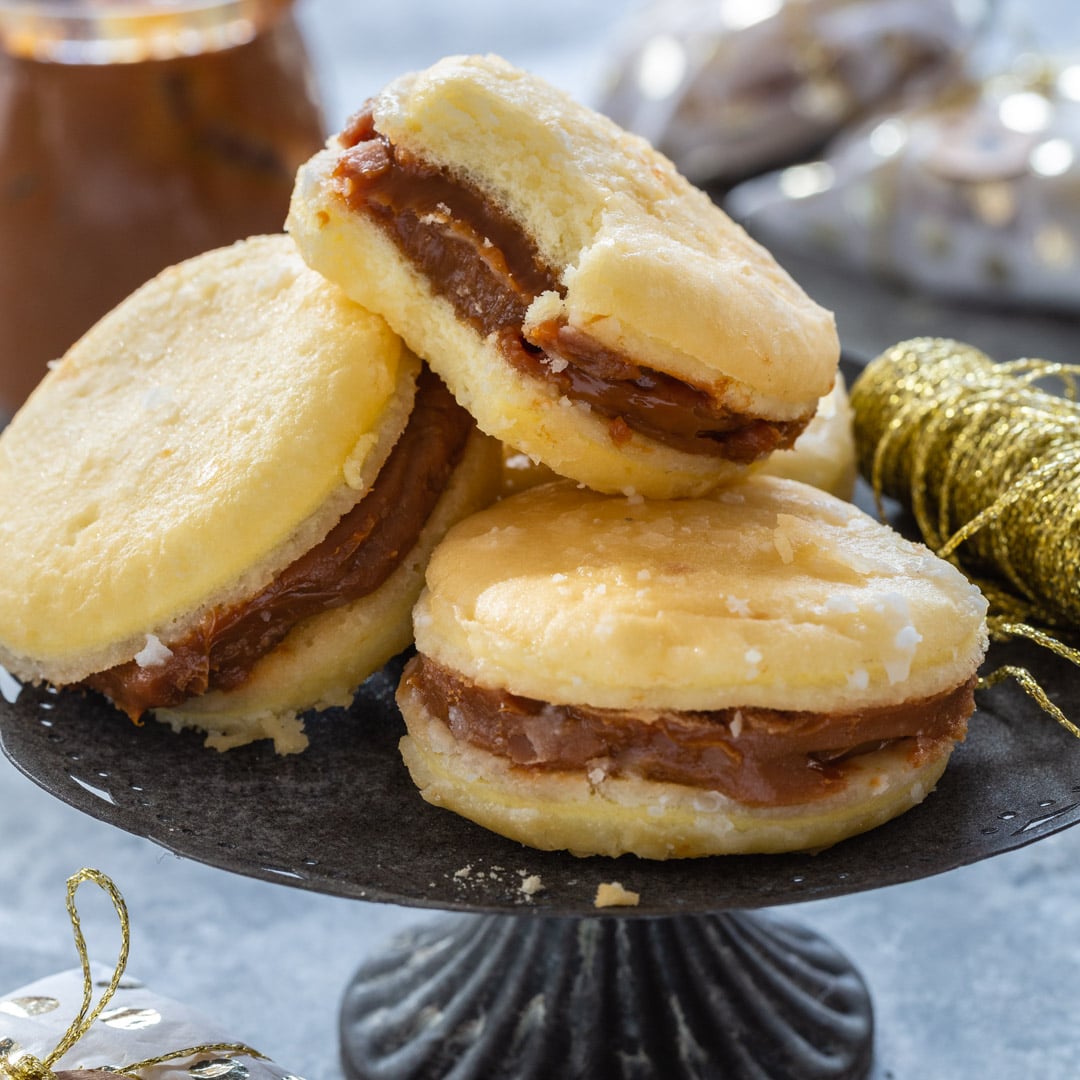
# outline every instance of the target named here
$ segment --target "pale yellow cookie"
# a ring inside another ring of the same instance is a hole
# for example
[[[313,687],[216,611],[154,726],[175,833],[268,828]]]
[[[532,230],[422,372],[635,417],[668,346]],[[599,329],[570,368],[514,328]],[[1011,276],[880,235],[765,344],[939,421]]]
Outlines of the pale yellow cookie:
[[[384,318],[439,372],[482,429],[563,474],[602,491],[635,491],[657,497],[696,494],[730,479],[778,445],[789,445],[833,382],[839,350],[832,316],[813,303],[765,251],[647,144],[543,82],[494,57],[453,57],[390,84],[355,121],[299,171],[288,226],[310,264]]]
[[[529,489],[452,528],[433,556],[414,618],[418,656],[407,669],[397,696],[409,730],[401,751],[424,797],[527,844],[585,854],[633,852],[650,858],[821,847],[885,821],[918,802],[933,788],[973,710],[974,675],[986,648],[985,600],[955,568],[840,499],[794,480],[758,475],[707,497],[666,502],[599,495],[564,481]]]
[[[252,660],[197,656],[205,641],[219,641],[240,610],[262,596],[259,621],[272,622],[265,595],[385,482],[396,449],[415,420],[441,410],[420,407],[418,360],[386,325],[307,267],[287,235],[251,239],[172,267],[142,287],[83,336],[51,371],[0,437],[0,660],[19,677],[68,685],[88,678],[133,716],[213,687],[219,666],[251,665]],[[484,475],[468,470],[483,498],[453,498],[463,513],[498,491],[498,446],[484,439]],[[191,653],[163,699],[149,690],[129,693],[110,675],[123,668],[127,684],[152,682]],[[414,560],[412,578],[388,627],[356,627],[401,642],[401,622],[421,579]],[[265,698],[250,684],[261,714],[320,703],[320,693]],[[446,399],[441,411],[459,416],[463,447],[473,425],[432,375],[423,400]],[[240,651],[256,658],[264,649],[258,641]],[[354,663],[349,673],[357,682],[365,673]]]
[[[841,498],[850,500],[854,493],[857,470],[852,408],[842,378],[838,377],[833,389],[820,400],[814,417],[790,450],[778,451],[767,458],[756,469],[760,472],[801,481],[829,492]]]

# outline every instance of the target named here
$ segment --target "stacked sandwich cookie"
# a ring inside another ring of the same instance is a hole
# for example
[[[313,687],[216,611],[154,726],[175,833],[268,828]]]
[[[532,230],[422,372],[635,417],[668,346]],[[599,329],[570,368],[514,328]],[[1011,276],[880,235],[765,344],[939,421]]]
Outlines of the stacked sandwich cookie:
[[[833,383],[838,349],[833,317],[813,303],[769,255],[648,145],[542,82],[493,57],[452,58],[390,84],[322,153],[300,168],[288,225],[306,260],[354,299],[380,314],[438,372],[483,431],[593,489],[667,498],[700,493],[736,476],[775,449],[792,445]]]
[[[148,712],[209,731],[220,748],[269,736],[283,752],[306,744],[297,714],[312,707],[346,704],[360,682],[411,641],[410,611],[422,584],[427,555],[452,522],[491,500],[499,482],[501,453],[386,325],[306,267],[287,235],[252,239],[173,267],[141,288],[88,332],[48,374],[0,438],[0,659],[19,678],[99,689],[134,719]]]
[[[391,83],[299,172],[288,225],[306,261],[357,301],[378,312],[441,377],[482,429],[562,478],[513,495],[454,526],[434,552],[413,620],[417,650],[397,693],[408,731],[401,752],[423,797],[516,840],[545,849],[659,858],[820,848],[884,822],[920,801],[934,787],[973,710],[973,687],[986,644],[984,600],[957,570],[833,496],[793,480],[754,475],[760,464],[793,444],[836,379],[839,351],[832,317],[811,301],[777,264],[651,148],[537,79],[491,57],[457,57]],[[843,466],[832,474],[839,488],[851,479]]]
[[[451,58],[390,85],[299,172],[286,235],[256,238],[171,268],[136,292],[69,349],[0,438],[0,661],[18,677],[103,692],[123,712],[203,729],[219,749],[268,736],[282,752],[304,747],[303,711],[348,703],[357,684],[415,639],[417,650],[397,693],[408,730],[401,752],[424,798],[537,847],[661,858],[822,847],[890,819],[928,794],[965,731],[986,639],[983,598],[955,569],[834,497],[800,482],[757,474],[797,441],[838,374],[834,323],[777,264],[648,145],[500,59]],[[497,502],[505,457],[517,453],[559,478]],[[832,429],[816,437],[817,473],[842,489],[850,474],[834,465]]]
[[[879,824],[917,803],[933,788],[972,712],[975,673],[985,649],[984,600],[957,570],[840,499],[795,481],[761,475],[703,497],[675,501],[635,500],[582,491],[564,480],[511,497],[455,526],[436,550],[414,619],[418,656],[407,669],[397,696],[409,729],[401,750],[425,798],[535,847],[612,855],[628,852],[651,858],[820,848]]]

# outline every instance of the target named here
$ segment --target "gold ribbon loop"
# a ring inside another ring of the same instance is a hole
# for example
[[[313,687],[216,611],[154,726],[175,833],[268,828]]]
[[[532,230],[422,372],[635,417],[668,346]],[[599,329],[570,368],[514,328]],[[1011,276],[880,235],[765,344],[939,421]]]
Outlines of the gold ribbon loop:
[[[31,1055],[26,1055],[14,1060],[0,1061],[0,1071],[4,1072],[14,1080],[55,1080],[55,1075],[49,1066]]]
[[[106,875],[95,869],[84,868],[67,880],[67,906],[83,976],[83,996],[80,1010],[55,1047],[45,1058],[40,1060],[30,1055],[17,1056],[17,1048],[9,1052],[7,1059],[0,1059],[0,1074],[15,1080],[58,1080],[52,1067],[85,1036],[115,994],[126,968],[130,945],[130,922],[125,902],[115,885]],[[93,882],[109,895],[119,920],[121,932],[121,948],[109,983],[93,1007],[93,983],[88,952],[75,900],[78,889],[85,881]],[[190,1047],[122,1066],[100,1066],[83,1071],[125,1075],[137,1079],[137,1073],[145,1068],[206,1053],[229,1052],[267,1061],[264,1055],[245,1044],[220,1042]]]

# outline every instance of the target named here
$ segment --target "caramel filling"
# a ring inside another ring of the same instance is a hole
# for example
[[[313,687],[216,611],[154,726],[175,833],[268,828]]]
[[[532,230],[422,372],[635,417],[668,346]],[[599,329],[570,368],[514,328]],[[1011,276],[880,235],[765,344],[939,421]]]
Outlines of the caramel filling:
[[[965,737],[968,718],[974,709],[974,677],[956,688],[922,700],[839,713],[825,713],[745,708],[704,711],[643,712],[555,705],[476,685],[425,657],[417,655],[406,667],[403,680],[432,716],[443,722],[457,739],[498,756],[524,772],[572,772],[598,778],[625,776],[716,791],[744,804],[763,807],[804,804],[833,795],[845,786],[853,760],[889,745],[902,748],[913,767],[925,763]]]
[[[229,690],[245,683],[256,660],[275,648],[301,620],[362,598],[381,586],[413,547],[462,454],[473,425],[436,375],[424,368],[418,383],[416,402],[408,424],[368,492],[317,545],[294,561],[257,594],[240,603],[213,609],[184,637],[165,643],[172,654],[161,663],[141,667],[134,660],[90,676],[82,684],[104,693],[134,720],[153,708],[175,706],[192,697],[213,689]]]
[[[351,210],[368,215],[387,232],[405,257],[426,277],[434,291],[451,302],[458,316],[484,336],[495,334],[506,361],[525,376],[551,383],[562,397],[585,403],[607,420],[612,440],[624,443],[634,431],[682,452],[715,456],[746,464],[777,449],[790,448],[809,420],[778,421],[739,414],[717,403],[707,390],[637,363],[562,322],[549,320],[526,333],[522,327],[528,306],[544,291],[564,292],[555,269],[544,262],[535,245],[516,222],[471,185],[397,147],[375,130],[370,110],[356,116],[340,137],[344,148],[333,173],[338,191]]]

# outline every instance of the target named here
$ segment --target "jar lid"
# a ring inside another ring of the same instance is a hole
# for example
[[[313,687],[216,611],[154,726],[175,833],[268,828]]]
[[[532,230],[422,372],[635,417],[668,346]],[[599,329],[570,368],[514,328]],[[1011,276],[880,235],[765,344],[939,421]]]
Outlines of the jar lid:
[[[202,54],[245,44],[287,6],[291,0],[0,0],[0,47],[13,56],[71,64],[115,64]]]

